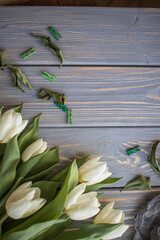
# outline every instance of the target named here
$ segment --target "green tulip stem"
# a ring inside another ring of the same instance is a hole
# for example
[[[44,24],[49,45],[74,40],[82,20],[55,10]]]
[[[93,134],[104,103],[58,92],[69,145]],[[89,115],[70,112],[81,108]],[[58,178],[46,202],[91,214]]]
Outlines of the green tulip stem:
[[[0,220],[0,225],[2,225],[4,221],[8,218],[8,215],[6,214],[4,214]]]

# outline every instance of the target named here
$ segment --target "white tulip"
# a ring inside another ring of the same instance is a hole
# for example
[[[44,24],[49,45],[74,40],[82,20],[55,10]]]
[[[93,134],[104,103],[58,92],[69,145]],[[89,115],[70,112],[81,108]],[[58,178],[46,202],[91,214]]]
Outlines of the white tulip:
[[[99,214],[95,217],[94,222],[95,224],[102,223],[112,224],[116,224],[124,222],[125,213],[121,210],[117,210],[113,209],[114,203],[115,202],[111,202],[103,208]],[[113,239],[119,237],[121,237],[126,230],[127,230],[129,226],[124,224],[123,224],[111,232],[105,235],[102,239],[102,240],[106,240]]]
[[[14,219],[18,219],[25,218],[33,214],[43,207],[43,206],[46,202],[46,200],[42,198],[40,198],[41,191],[38,187],[32,188],[31,189],[32,182],[26,182],[17,188],[9,197],[7,201],[5,206],[7,213],[8,216]]]
[[[97,214],[100,210],[99,208],[100,204],[98,201],[98,199],[96,197],[97,193],[95,192],[84,193],[86,186],[86,185],[87,184],[83,183],[74,188],[67,196],[65,203],[65,210],[66,214],[70,216],[71,219],[76,220],[83,220],[91,217]]]
[[[12,109],[8,111],[4,112],[0,118],[0,142],[2,143],[6,143],[12,138],[16,135],[23,131],[26,126],[28,122],[28,120],[22,120],[22,118],[21,114],[17,112],[13,109]]]
[[[97,157],[90,160],[89,160],[85,163],[79,168],[79,180],[82,184],[83,182],[85,183],[89,186],[100,182],[109,177],[112,173],[108,171],[107,163],[105,162],[100,162],[100,157]]]
[[[47,146],[47,142],[45,140],[44,142],[42,138],[40,139],[39,139],[34,142],[26,148],[22,154],[22,161],[25,162],[32,157],[33,157],[44,152],[46,150]]]

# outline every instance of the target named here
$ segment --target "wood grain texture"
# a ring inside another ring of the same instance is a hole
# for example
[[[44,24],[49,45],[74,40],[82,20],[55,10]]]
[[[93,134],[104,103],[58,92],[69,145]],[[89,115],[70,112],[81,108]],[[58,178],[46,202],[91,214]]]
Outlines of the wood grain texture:
[[[160,186],[160,178],[158,174],[152,169],[148,163],[148,157],[150,153],[152,145],[156,140],[160,139],[160,132],[159,128],[74,128],[70,129],[64,128],[41,128],[38,136],[44,138],[48,142],[48,146],[52,147],[59,146],[61,161],[58,168],[54,169],[53,174],[54,174],[59,170],[72,163],[74,158],[78,158],[90,155],[89,157],[102,156],[102,160],[107,162],[109,169],[112,173],[112,177],[120,177],[125,176],[122,180],[113,185],[107,186],[110,188],[119,187],[123,187],[129,181],[139,175],[150,176],[151,178],[151,186]],[[135,154],[128,156],[126,151],[130,148],[139,145],[141,149],[141,151]],[[160,146],[158,149],[158,157],[160,154]]]
[[[115,239],[118,240],[133,240],[133,237],[135,233],[134,226],[134,219],[138,211],[146,201],[147,199],[151,199],[155,196],[159,194],[160,194],[160,188],[159,188],[148,191],[127,191],[121,192],[113,190],[108,190],[104,196],[100,198],[100,201],[102,205],[102,208],[107,204],[112,201],[115,201],[115,208],[118,209],[124,210],[125,214],[125,223],[129,225],[129,229],[124,233],[122,237],[118,238]],[[85,224],[88,224],[93,222],[93,220],[89,219],[88,221],[82,222],[84,221],[79,222],[75,222],[70,228],[71,230],[75,230],[79,228],[81,226]],[[69,229],[66,231],[70,231]]]
[[[125,176],[122,181],[101,190],[106,191],[106,195],[101,198],[102,206],[111,201],[116,200],[116,207],[125,211],[126,215],[126,221],[130,226],[129,230],[118,240],[132,240],[134,233],[134,217],[137,211],[148,196],[154,196],[160,192],[160,177],[152,170],[147,161],[153,142],[160,138],[160,124],[159,120],[160,108],[160,89],[159,85],[160,73],[160,53],[159,48],[160,26],[160,9],[129,9],[95,8],[76,8],[40,7],[36,8],[28,7],[2,7],[0,11],[0,48],[6,49],[6,62],[23,66],[22,70],[26,73],[35,91],[34,92],[24,87],[26,94],[21,93],[18,89],[13,88],[13,80],[8,70],[0,73],[0,103],[8,108],[24,102],[23,119],[30,119],[42,112],[39,136],[45,139],[50,147],[60,145],[60,152],[61,162],[52,174],[70,164],[74,159],[87,155],[95,156],[102,155],[102,160],[107,162],[113,177]],[[48,25],[53,25],[64,37],[58,42],[54,41],[60,46],[66,59],[65,67],[59,68],[59,62],[53,54],[41,44],[41,40],[31,37],[30,32],[51,36],[48,30]],[[53,104],[53,101],[45,102],[37,98],[38,91],[44,87],[65,93],[67,97],[67,106],[73,110],[73,126],[67,124],[67,115]],[[151,177],[151,183],[154,188],[150,191],[118,191],[129,181],[140,174]],[[35,47],[37,53],[26,60],[21,59],[20,54],[30,47]],[[43,70],[57,76],[55,83],[50,82],[40,76]],[[136,154],[128,156],[125,150],[140,144],[141,151]],[[77,222],[71,229],[79,228],[82,223]],[[149,67],[128,67],[132,65],[140,66],[144,65]],[[160,149],[158,149],[158,156],[160,153]],[[109,67],[104,65],[114,65]]]
[[[57,43],[61,49],[66,59],[65,65],[151,65],[160,66],[159,40],[160,34],[160,9],[130,9],[108,8],[64,7],[37,7],[36,9],[32,7],[0,7],[0,24],[1,48],[7,49],[7,60],[14,64],[33,65],[59,65],[59,62],[54,55],[42,45],[41,40],[33,37],[29,34],[32,32],[39,34],[51,36],[48,30],[48,25],[54,25],[57,30],[62,34],[63,38]],[[22,61],[20,54],[30,47],[35,47],[37,53],[27,61]]]
[[[73,110],[74,126],[137,126],[160,126],[159,116],[160,114],[160,89],[159,85],[160,73],[160,68],[146,68],[102,67],[61,67],[63,68],[43,66],[41,67],[23,67],[21,68],[26,74],[32,85],[36,92],[34,92],[24,86],[26,93],[22,93],[19,89],[13,87],[13,79],[8,69],[7,71],[1,72],[0,76],[1,88],[1,95],[0,97],[1,105],[13,106],[24,101],[24,114],[27,119],[34,114],[43,113],[41,124],[41,127],[70,127],[66,122],[66,114],[53,104],[53,99],[49,101],[44,101],[37,98],[39,90],[44,87],[48,89],[66,93],[67,101],[66,105]],[[58,77],[54,83],[42,77],[41,78],[42,69]]]

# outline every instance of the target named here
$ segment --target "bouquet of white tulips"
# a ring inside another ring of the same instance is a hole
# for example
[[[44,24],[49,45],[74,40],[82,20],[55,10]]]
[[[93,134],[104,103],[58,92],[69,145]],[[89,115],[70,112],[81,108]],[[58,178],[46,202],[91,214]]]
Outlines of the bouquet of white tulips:
[[[108,171],[107,164],[98,157],[88,160],[88,156],[77,160],[75,159],[72,164],[53,176],[50,180],[44,179],[53,169],[59,161],[59,153],[58,148],[52,149],[47,149],[47,142],[42,139],[37,139],[40,115],[34,119],[32,123],[26,127],[28,120],[22,120],[21,110],[23,105],[2,113],[2,107],[0,111],[0,206],[0,240],[58,240],[80,240],[78,239],[88,240],[113,239],[121,236],[127,230],[128,226],[124,224],[124,215],[123,211],[113,209],[114,202],[109,203],[101,211],[99,199],[96,190],[120,180],[122,178],[110,178],[111,172]],[[83,226],[77,230],[65,232],[65,229],[75,221],[80,221],[93,217],[94,217],[93,223],[88,225],[82,224]]]

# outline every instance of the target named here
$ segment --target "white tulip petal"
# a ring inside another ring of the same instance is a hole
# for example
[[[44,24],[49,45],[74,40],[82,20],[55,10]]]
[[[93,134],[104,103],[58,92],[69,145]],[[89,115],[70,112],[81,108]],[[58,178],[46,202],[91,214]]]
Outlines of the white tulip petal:
[[[29,182],[27,182],[19,186],[9,197],[6,203],[7,204],[11,202],[16,200],[18,198],[19,199],[18,195],[21,193],[23,193],[24,190],[31,187],[32,183],[31,181]]]
[[[91,201],[94,197],[96,200],[97,192],[88,192],[90,193],[85,193],[78,197],[77,202],[79,204],[87,201]]]
[[[80,204],[83,205],[88,204],[93,207],[99,207],[101,205],[98,201],[98,198],[96,198],[97,193],[95,192],[91,192],[89,193],[83,194],[77,199],[77,203],[76,204],[71,206],[71,208],[75,206],[79,206]]]
[[[85,191],[86,185],[87,184],[83,183],[78,185],[67,195],[65,203],[65,207],[64,205],[65,209],[71,208],[69,207],[74,204],[75,204],[79,196]]]
[[[98,177],[94,179],[89,180],[86,184],[87,184],[87,186],[95,184],[101,182],[112,175],[112,173],[107,170],[103,173],[103,174]]]
[[[27,201],[28,202],[33,200],[34,199],[35,191],[34,189],[30,188],[31,189],[26,189],[22,191],[19,191],[13,199],[12,197],[12,201],[9,202],[10,205],[13,204],[18,204],[20,205],[22,200],[25,201]],[[6,203],[7,205],[8,203],[8,202]]]
[[[23,120],[21,124],[17,126],[18,125],[13,126],[13,127],[7,134],[3,140],[2,143],[6,143],[17,134],[18,134],[23,131],[26,126],[28,122],[28,120]]]
[[[18,125],[22,124],[22,118],[21,114],[14,111],[12,113],[12,123],[11,121],[9,125],[8,123],[8,127],[7,125],[8,119],[5,120],[6,125],[7,129],[7,131],[5,131],[5,133],[4,140],[6,136],[10,131],[11,131],[14,126],[20,126]]]
[[[46,202],[46,200],[41,198],[38,199],[30,202],[30,205],[28,209],[23,216],[23,218],[24,218],[28,217],[36,212],[43,207]]]
[[[102,240],[110,240],[116,238],[121,237],[125,231],[129,228],[129,225],[126,225],[124,224],[118,227],[114,230],[103,237],[102,236]]]
[[[43,139],[41,139],[43,138],[39,139],[34,142],[27,147],[22,154],[22,161],[24,162],[31,158],[35,153],[36,152],[43,146]]]
[[[9,127],[12,126],[13,120],[12,114],[14,110],[12,109],[8,111],[7,111],[4,113],[2,115],[0,119],[0,131],[1,129],[0,134],[0,141],[3,140],[3,139],[9,130],[7,130],[11,128]]]
[[[105,217],[109,215],[114,206],[114,203],[116,202],[113,201],[111,202],[105,206],[95,218],[94,221],[95,225],[97,223],[101,223],[105,218]]]
[[[112,209],[111,213],[106,219],[105,217],[106,222],[105,220],[106,224],[107,222],[111,224],[115,224],[123,222],[124,218],[124,214],[122,210],[118,210]]]
[[[18,205],[15,201],[15,203],[11,203],[7,205],[6,206],[7,215],[12,218],[15,219],[19,219],[23,217],[23,216],[29,208],[30,204],[30,202],[25,202],[21,200],[21,204],[18,203]]]
[[[79,206],[78,210],[77,207],[69,209],[70,210],[66,211],[67,215],[69,215],[72,220],[83,220],[94,216],[101,210],[98,208],[94,207],[90,207],[89,202],[86,206],[84,205],[79,205]]]
[[[41,192],[40,188],[36,187],[37,188],[31,188],[35,190],[34,200],[35,199],[40,198]]]
[[[99,161],[100,159],[100,157],[96,157],[88,161],[82,165],[79,169],[79,180],[82,184],[83,182],[86,183],[88,185],[92,185],[100,182],[104,180],[109,177],[112,173],[108,171],[107,163],[105,162]]]
[[[118,210],[114,209],[113,210],[114,202],[110,202],[112,203],[107,204],[95,218],[94,221],[95,225],[97,223],[104,223],[115,224],[123,222],[124,220],[125,215],[123,211],[122,210]]]
[[[102,172],[106,169],[106,163],[104,162],[95,162],[95,163],[91,165],[91,163],[90,165],[88,161],[88,165],[87,163],[84,167],[83,164],[79,169],[79,174],[82,175],[88,173],[86,172],[90,173],[88,172],[93,171],[97,169],[97,167],[99,171],[103,171]],[[98,171],[96,172],[99,173]]]
[[[89,170],[87,169],[82,172],[81,170],[81,174],[79,171],[79,177],[81,182],[88,182],[88,181],[96,179],[100,177],[104,172],[106,168],[106,163],[104,162],[98,162],[94,164]]]
[[[47,148],[47,143],[45,140],[42,145],[32,156],[32,157],[40,154],[44,152]]]
[[[116,224],[120,223],[124,221],[124,215],[123,211],[119,210],[112,209],[110,213],[106,216],[105,217],[104,219],[99,222],[99,223],[103,223]]]
[[[44,204],[45,204],[46,200],[41,198],[36,200],[30,201],[29,202],[22,199],[16,202],[12,203],[9,204],[6,208],[8,216],[9,216],[14,219],[18,219],[27,217],[38,211]]]
[[[90,169],[94,164],[100,160],[100,157],[95,157],[97,158],[92,158],[91,160],[87,160],[87,163],[86,161],[83,165],[82,164],[79,168],[80,173],[84,171],[83,170],[87,169],[86,168]]]
[[[3,140],[8,133],[12,128],[13,127],[17,124],[18,125],[22,123],[22,117],[20,113],[15,112],[15,111],[16,110],[12,109],[8,111],[3,114],[2,115],[0,119],[0,141],[4,141]]]
[[[38,187],[32,188],[31,187],[32,182],[26,182],[20,186],[11,194],[6,203],[5,206],[8,216],[9,216],[14,219],[18,219],[27,217],[38,211],[46,202],[46,200],[40,197],[41,190]]]
[[[101,204],[99,203],[97,198],[92,198],[94,199],[88,199],[87,201],[79,203],[80,202],[78,202],[70,207],[69,210],[73,208],[76,208],[77,210],[81,207],[84,207],[85,209],[85,206],[93,207],[97,208],[100,207]]]

